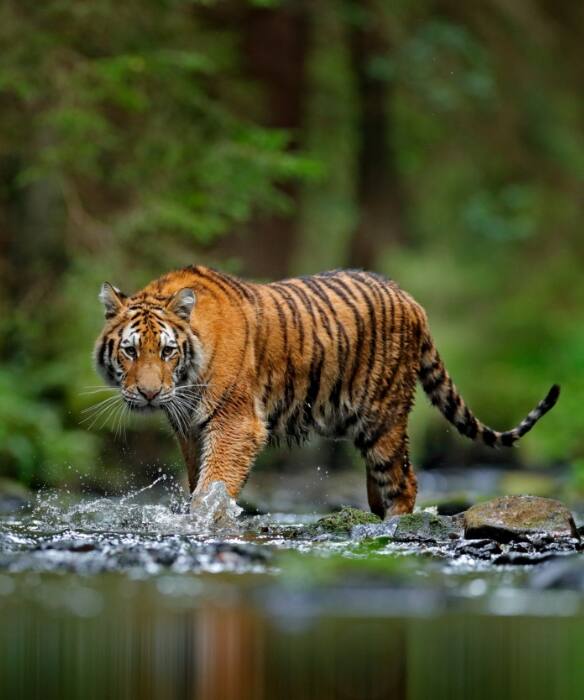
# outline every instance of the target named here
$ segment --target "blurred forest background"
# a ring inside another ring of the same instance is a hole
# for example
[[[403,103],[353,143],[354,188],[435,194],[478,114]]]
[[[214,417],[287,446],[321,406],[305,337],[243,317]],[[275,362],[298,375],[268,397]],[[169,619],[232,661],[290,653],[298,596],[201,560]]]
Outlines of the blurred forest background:
[[[567,464],[584,490],[584,242],[582,213],[584,174],[584,4],[565,0],[358,0],[5,0],[0,7],[0,472],[30,484],[78,484],[80,472],[94,488],[128,471],[147,473],[155,465],[179,467],[178,451],[160,420],[131,419],[122,439],[107,426],[83,424],[83,411],[97,399],[83,390],[99,383],[91,364],[92,347],[103,320],[96,293],[106,279],[130,293],[168,269],[199,262],[261,280],[348,266],[371,268],[395,279],[427,308],[439,349],[467,401],[485,421],[498,428],[512,427],[557,381],[564,386],[559,405],[515,451],[487,455],[450,432],[444,419],[419,396],[412,438],[415,462],[425,466],[469,463],[486,459],[535,465]],[[353,462],[353,456],[333,443],[289,456],[273,450],[262,457],[263,468],[284,468],[306,460],[332,467]]]

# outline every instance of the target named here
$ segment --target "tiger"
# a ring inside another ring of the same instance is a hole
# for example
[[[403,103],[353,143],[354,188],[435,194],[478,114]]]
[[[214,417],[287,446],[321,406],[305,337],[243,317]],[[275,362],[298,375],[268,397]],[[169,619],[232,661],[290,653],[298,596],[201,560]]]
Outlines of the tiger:
[[[312,434],[352,440],[365,460],[367,499],[372,512],[382,518],[412,512],[417,494],[417,481],[409,454],[408,422],[418,381],[433,404],[461,435],[493,448],[513,446],[558,402],[559,386],[554,384],[545,398],[514,428],[500,433],[479,421],[465,403],[445,367],[432,338],[425,310],[393,281],[377,273],[360,270],[338,270],[267,283],[251,282],[200,264],[169,272],[129,297],[106,281],[98,294],[105,310],[105,325],[95,345],[94,357],[97,370],[108,384],[118,388],[129,409],[140,411],[162,410],[166,414],[184,457],[191,495],[203,495],[215,481],[223,482],[231,498],[237,498],[246,482],[256,456],[267,444],[284,439],[301,443]]]

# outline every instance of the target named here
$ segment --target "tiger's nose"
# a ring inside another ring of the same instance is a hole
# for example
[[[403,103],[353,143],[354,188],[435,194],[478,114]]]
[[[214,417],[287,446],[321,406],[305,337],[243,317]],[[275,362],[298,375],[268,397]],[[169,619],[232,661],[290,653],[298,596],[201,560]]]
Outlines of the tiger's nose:
[[[159,395],[161,390],[160,388],[156,389],[138,388],[139,393],[145,398],[149,401],[151,401]]]

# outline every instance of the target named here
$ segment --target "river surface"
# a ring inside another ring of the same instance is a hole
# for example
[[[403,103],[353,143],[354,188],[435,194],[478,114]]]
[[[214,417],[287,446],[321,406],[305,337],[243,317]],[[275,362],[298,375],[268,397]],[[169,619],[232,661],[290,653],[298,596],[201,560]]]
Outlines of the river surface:
[[[306,534],[305,529],[317,516],[281,513],[247,516],[218,488],[191,515],[185,494],[156,481],[150,487],[113,498],[80,497],[46,492],[38,495],[32,507],[0,517],[0,696],[7,698],[47,697],[64,698],[247,698],[255,700],[278,698],[438,698],[584,698],[584,597],[579,585],[583,555],[564,556],[533,566],[493,565],[494,559],[435,545]]]

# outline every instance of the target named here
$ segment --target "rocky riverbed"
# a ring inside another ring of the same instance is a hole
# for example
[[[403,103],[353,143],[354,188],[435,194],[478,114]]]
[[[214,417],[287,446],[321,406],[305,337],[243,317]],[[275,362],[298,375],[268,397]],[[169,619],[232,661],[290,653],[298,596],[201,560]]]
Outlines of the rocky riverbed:
[[[65,503],[55,497],[39,497],[33,509],[18,510],[0,519],[0,573],[55,572],[94,575],[107,572],[122,572],[140,578],[165,574],[230,573],[250,573],[274,576],[286,570],[286,553],[304,557],[306,569],[318,570],[320,560],[341,557],[361,562],[364,573],[370,560],[392,562],[409,558],[423,570],[431,563],[434,569],[483,572],[497,569],[530,568],[545,564],[558,572],[537,578],[538,584],[565,585],[584,590],[584,538],[569,510],[557,500],[530,496],[514,496],[487,500],[455,515],[440,515],[434,507],[383,521],[365,510],[346,507],[323,517],[284,515],[246,515],[227,495],[219,483],[195,514],[190,514],[186,500],[175,495],[166,505],[140,504],[133,496],[116,499],[103,498]]]

